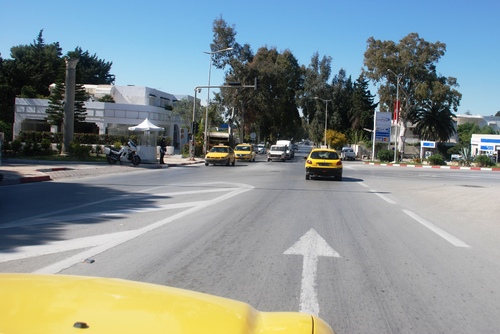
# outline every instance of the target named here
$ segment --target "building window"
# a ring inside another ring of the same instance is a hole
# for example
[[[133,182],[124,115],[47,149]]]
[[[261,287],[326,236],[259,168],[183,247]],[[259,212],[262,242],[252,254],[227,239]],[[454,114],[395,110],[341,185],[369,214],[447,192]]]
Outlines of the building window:
[[[156,95],[153,94],[149,94],[149,105],[152,106],[156,106]]]

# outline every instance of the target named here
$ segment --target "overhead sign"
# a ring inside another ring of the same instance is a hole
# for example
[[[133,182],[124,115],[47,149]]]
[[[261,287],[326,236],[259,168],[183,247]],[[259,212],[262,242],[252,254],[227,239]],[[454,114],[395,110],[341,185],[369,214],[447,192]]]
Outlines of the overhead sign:
[[[389,112],[376,112],[375,115],[376,115],[375,126],[375,141],[377,142],[388,143],[390,139],[391,124],[392,114]]]

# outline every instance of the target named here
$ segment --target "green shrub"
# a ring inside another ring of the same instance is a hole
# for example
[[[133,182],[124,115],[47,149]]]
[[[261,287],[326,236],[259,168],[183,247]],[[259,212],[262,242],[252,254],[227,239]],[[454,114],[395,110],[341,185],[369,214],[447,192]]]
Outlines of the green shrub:
[[[394,151],[385,149],[378,151],[377,156],[378,160],[379,160],[382,162],[388,162],[393,161],[394,157]]]
[[[33,140],[27,140],[24,144],[23,148],[22,149],[22,153],[26,156],[33,156],[40,152],[39,151],[38,145],[37,143],[32,141]]]
[[[489,156],[485,155],[477,155],[474,160],[477,164],[478,167],[488,167],[495,166],[495,164]]]
[[[431,155],[427,160],[429,164],[435,166],[439,166],[446,165],[446,163],[442,155],[440,154],[433,154],[435,155]]]
[[[47,138],[43,138],[41,144],[40,143],[41,153],[43,155],[52,155],[53,153],[51,146],[51,141]]]
[[[11,144],[12,150],[14,154],[17,154],[21,152],[23,145],[21,141],[17,139],[15,140],[13,140]]]
[[[70,145],[70,148],[69,153],[75,158],[84,160],[90,157],[91,146],[87,145],[82,145],[78,142],[72,141]]]
[[[187,143],[183,145],[181,154],[182,154],[183,157],[188,157],[190,156],[189,147],[190,145]]]

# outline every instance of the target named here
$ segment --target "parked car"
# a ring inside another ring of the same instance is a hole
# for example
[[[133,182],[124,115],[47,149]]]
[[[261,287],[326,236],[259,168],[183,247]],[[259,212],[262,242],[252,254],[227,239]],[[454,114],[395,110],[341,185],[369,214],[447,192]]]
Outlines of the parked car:
[[[259,333],[334,334],[333,330],[325,321],[314,315],[296,312],[261,312],[246,303],[230,299],[193,291],[148,283],[137,282],[121,279],[80,276],[36,274],[0,274],[0,325],[2,333],[113,333],[182,333],[187,334],[202,333],[206,334],[225,333],[241,334],[246,333]]]
[[[267,160],[268,162],[277,161],[284,161],[287,159],[286,148],[285,146],[272,145],[267,154]]]
[[[234,151],[231,147],[224,145],[218,145],[213,147],[206,155],[205,158],[205,166],[208,166],[209,164],[220,165],[224,165],[229,166],[231,163],[233,167],[236,161]]]
[[[235,157],[237,161],[255,161],[256,154],[255,152],[252,144],[238,144],[234,149]]]
[[[341,151],[341,159],[344,160],[355,160],[356,158],[356,154],[352,148],[348,147],[343,147]]]
[[[267,152],[266,148],[264,144],[258,144],[257,147],[257,152],[260,154],[266,154]]]
[[[305,168],[305,179],[308,180],[314,177],[332,177],[336,179],[334,180],[341,181],[342,179],[343,167],[341,159],[339,155],[336,150],[330,149],[319,148],[315,149],[312,149],[308,156],[306,157]]]

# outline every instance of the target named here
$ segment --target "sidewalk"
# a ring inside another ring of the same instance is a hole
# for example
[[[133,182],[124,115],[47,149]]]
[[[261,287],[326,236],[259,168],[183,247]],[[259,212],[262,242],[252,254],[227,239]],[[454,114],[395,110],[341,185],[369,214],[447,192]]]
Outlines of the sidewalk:
[[[49,161],[35,160],[13,159],[2,159],[0,167],[0,186],[27,183],[49,181],[69,177],[78,177],[93,176],[107,174],[135,172],[146,169],[161,169],[171,167],[176,167],[194,164],[204,163],[204,159],[196,158],[193,162],[188,158],[184,158],[180,155],[165,155],[165,165],[154,163],[142,163],[138,166],[134,166],[130,163],[117,164],[113,165],[103,162],[71,162]]]

